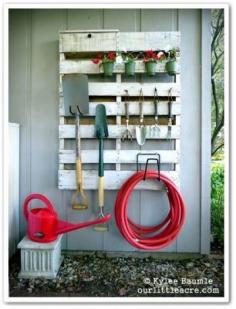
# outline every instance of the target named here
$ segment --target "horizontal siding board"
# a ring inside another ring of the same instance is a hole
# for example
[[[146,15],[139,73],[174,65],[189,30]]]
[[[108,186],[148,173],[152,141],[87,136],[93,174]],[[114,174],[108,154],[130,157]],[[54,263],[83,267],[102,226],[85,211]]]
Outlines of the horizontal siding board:
[[[65,60],[60,62],[60,74],[72,74],[76,73],[91,74],[99,74],[103,73],[103,69],[102,66],[96,65],[90,60]],[[135,72],[138,73],[144,73],[145,71],[145,65],[142,60],[138,60],[140,61],[135,61],[136,65],[135,66]],[[162,61],[157,63],[156,72],[159,73],[166,73],[165,64],[166,66],[166,61]],[[124,63],[115,63],[114,66],[114,73],[124,73],[124,67],[125,67]],[[178,73],[180,72],[180,66],[178,66],[177,74]]]
[[[154,150],[143,151],[129,150],[104,150],[104,163],[128,163],[128,164],[132,163],[136,163],[136,157],[137,153],[152,153],[150,154],[156,153],[160,154],[161,163],[176,163],[179,161],[179,157],[177,151],[171,150],[160,150],[162,151]],[[61,150],[59,153],[59,163],[66,164],[75,163],[76,159],[76,154],[75,150]],[[81,150],[81,158],[83,163],[97,163],[99,158],[98,150]],[[147,158],[151,156],[143,156],[139,158],[139,163],[145,163]]]
[[[105,177],[104,186],[105,190],[119,190],[122,185],[134,172],[132,171],[114,171],[104,170],[104,179]],[[68,190],[76,190],[76,183],[75,170],[58,170],[59,184],[59,189]],[[83,170],[83,188],[87,190],[97,190],[98,186],[98,170]],[[163,185],[158,181],[151,180],[147,180],[139,183],[134,189],[137,190],[158,190],[163,189]],[[174,171],[163,171],[162,173],[167,176],[174,181],[178,187],[179,181],[178,173]]]
[[[124,102],[89,102],[89,115],[94,116],[95,116],[96,110],[96,106],[99,104],[104,104],[106,108],[106,115],[110,116],[125,115],[125,106]],[[153,115],[153,117],[155,113],[155,109],[153,101],[148,100],[150,101],[144,101],[143,106],[143,111],[144,115]],[[137,101],[131,101],[133,102],[129,102],[129,115],[139,115],[140,112],[139,107],[139,102]],[[158,107],[158,113],[160,116],[163,115],[168,115],[168,106],[167,101],[160,101]],[[172,115],[179,115],[181,110],[181,107],[180,102],[174,102],[172,106]],[[60,116],[65,116],[64,100],[63,97],[60,97]]]
[[[70,138],[75,138],[75,130],[76,126],[74,125],[59,125],[59,138],[69,139]],[[125,125],[108,125],[109,138],[115,139],[116,138],[120,138],[123,132],[125,131],[126,127]],[[80,125],[80,137],[83,138],[94,138],[96,137],[95,130],[95,126],[93,125]],[[168,126],[163,125],[159,126],[160,130],[160,134],[159,137],[155,137],[151,135],[151,126],[147,126],[146,125],[148,134],[147,133],[146,139],[166,139],[168,135]],[[171,129],[171,134],[170,139],[178,139],[180,136],[180,127],[178,126],[173,125]],[[135,135],[135,128],[134,124],[129,126],[131,132],[134,137]]]

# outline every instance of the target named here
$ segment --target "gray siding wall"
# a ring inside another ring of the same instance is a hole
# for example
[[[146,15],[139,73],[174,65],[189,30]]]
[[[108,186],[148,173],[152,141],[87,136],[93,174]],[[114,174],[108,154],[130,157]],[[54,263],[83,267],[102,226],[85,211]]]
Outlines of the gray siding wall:
[[[9,86],[9,120],[20,124],[20,208],[26,195],[32,192],[41,192],[52,200],[60,216],[73,222],[91,219],[92,211],[78,212],[72,210],[70,205],[71,191],[61,191],[57,189],[58,149],[58,31],[72,29],[117,29],[128,32],[137,31],[181,31],[181,93],[182,115],[181,148],[181,191],[186,202],[187,214],[187,219],[184,227],[176,242],[162,251],[177,252],[198,252],[207,253],[209,249],[209,149],[210,143],[209,136],[210,118],[209,110],[210,104],[209,64],[210,60],[208,51],[210,44],[209,11],[205,10],[147,9],[106,10],[72,9],[68,10],[58,9],[17,10],[12,9],[9,16],[9,71],[10,75]],[[135,251],[120,237],[113,220],[110,224],[110,232],[104,234],[95,232],[91,229],[85,229],[66,234],[63,239],[63,249],[75,250]],[[131,216],[141,223],[148,224],[156,223],[162,214],[162,200],[164,207],[166,202],[161,193],[159,198],[160,206],[156,205],[157,192],[135,192],[132,196],[130,208]],[[112,211],[116,195],[115,190],[106,193],[106,211]],[[96,203],[96,192],[88,192],[93,210]],[[21,215],[20,220],[20,232],[22,238],[25,233],[25,221]],[[204,54],[204,67],[201,66]],[[204,168],[200,167],[203,161]]]

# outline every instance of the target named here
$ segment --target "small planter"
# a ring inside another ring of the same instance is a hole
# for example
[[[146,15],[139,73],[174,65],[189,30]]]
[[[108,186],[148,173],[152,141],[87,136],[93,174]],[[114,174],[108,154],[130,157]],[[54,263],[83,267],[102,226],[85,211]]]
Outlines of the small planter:
[[[129,76],[131,76],[135,75],[135,63],[134,61],[130,61],[130,62],[125,63],[125,74]]]
[[[177,71],[177,64],[176,60],[171,60],[167,62],[165,68],[167,72],[170,76],[172,76],[176,75]]]
[[[114,67],[114,62],[105,62],[103,63],[102,64],[103,68],[104,76],[112,76]]]
[[[149,61],[145,63],[145,67],[147,74],[147,75],[152,76],[154,76],[156,73],[156,69],[157,63],[153,61]]]

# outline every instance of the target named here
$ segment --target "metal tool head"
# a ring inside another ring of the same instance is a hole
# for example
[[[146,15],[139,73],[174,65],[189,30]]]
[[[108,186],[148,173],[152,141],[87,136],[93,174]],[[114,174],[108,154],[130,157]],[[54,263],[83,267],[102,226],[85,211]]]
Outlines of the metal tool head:
[[[78,113],[81,115],[85,115],[89,113],[89,107],[88,84],[88,76],[83,74],[67,74],[62,77],[62,81],[64,100],[65,116],[69,116],[74,115]]]
[[[106,109],[104,105],[102,104],[98,104],[96,107],[95,125],[96,132],[96,136],[99,138],[104,138],[108,137],[108,130],[106,114]]]

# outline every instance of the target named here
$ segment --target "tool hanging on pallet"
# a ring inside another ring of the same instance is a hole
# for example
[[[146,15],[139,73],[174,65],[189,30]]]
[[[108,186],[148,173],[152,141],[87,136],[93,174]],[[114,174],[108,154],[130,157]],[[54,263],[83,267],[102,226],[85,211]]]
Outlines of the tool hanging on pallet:
[[[142,88],[140,91],[139,99],[140,117],[140,121],[138,126],[136,126],[136,137],[137,143],[141,146],[143,146],[145,143],[147,131],[146,125],[145,127],[144,123],[143,106],[144,98]]]
[[[129,104],[128,100],[129,96],[128,90],[125,90],[126,95],[125,96],[125,101],[124,103],[125,107],[126,123],[126,128],[124,132],[121,137],[122,141],[127,140],[125,139],[132,141],[133,139],[132,133],[130,129],[129,128]]]
[[[64,75],[62,79],[64,100],[65,112],[65,116],[72,116],[76,118],[76,181],[77,189],[72,196],[71,202],[73,209],[82,210],[88,208],[89,203],[88,198],[83,189],[82,174],[81,149],[80,132],[79,128],[80,124],[80,117],[81,117],[89,113],[88,80],[87,75],[79,74],[67,74],[69,75]]]
[[[172,135],[171,133],[172,133],[172,105],[173,101],[172,92],[172,88],[170,88],[168,92],[168,121],[167,138],[170,139],[171,139]]]
[[[151,136],[155,138],[159,138],[160,137],[160,133],[159,118],[158,108],[159,102],[159,98],[157,90],[157,88],[155,88],[154,91],[154,102],[155,118],[155,125],[151,126]]]
[[[98,214],[98,219],[103,218],[104,218],[104,164],[103,156],[104,148],[104,139],[109,136],[108,135],[108,129],[106,117],[106,110],[104,105],[99,103],[96,107],[95,128],[96,132],[96,136],[99,140],[99,157],[98,178],[98,205],[100,209],[99,216]],[[94,227],[94,230],[101,232],[108,231],[108,225],[105,223],[103,223]]]

